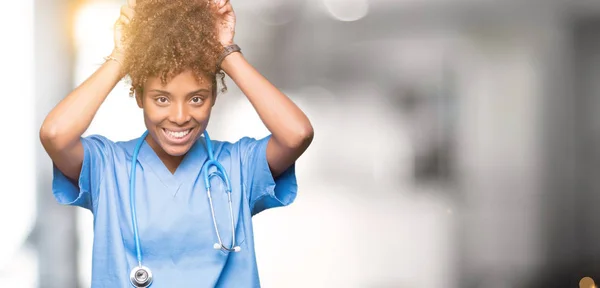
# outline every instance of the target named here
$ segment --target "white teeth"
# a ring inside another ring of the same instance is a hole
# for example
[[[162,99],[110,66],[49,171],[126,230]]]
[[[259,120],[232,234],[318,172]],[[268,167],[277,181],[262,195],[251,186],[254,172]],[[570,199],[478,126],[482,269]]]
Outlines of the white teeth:
[[[186,136],[191,130],[192,129],[180,132],[171,131],[166,129],[164,129],[167,133],[168,135],[173,137],[176,138],[182,138]]]

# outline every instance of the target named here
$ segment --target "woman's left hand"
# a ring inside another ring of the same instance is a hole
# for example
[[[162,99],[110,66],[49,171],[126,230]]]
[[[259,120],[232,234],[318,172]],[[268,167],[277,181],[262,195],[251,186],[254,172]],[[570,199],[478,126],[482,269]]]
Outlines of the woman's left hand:
[[[218,39],[223,47],[225,47],[234,43],[233,38],[234,38],[235,30],[236,17],[231,4],[229,0],[210,0],[215,1],[218,11],[217,19],[217,23]]]

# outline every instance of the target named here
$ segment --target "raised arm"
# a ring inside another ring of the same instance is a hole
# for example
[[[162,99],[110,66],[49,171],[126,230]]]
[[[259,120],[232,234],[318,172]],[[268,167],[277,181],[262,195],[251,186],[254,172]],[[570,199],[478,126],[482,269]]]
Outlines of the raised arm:
[[[273,176],[277,177],[293,164],[304,152],[312,141],[314,133],[310,121],[300,108],[284,94],[264,77],[239,53],[235,52],[227,56],[220,65],[223,71],[228,74],[250,101],[262,121],[272,135],[267,145],[267,159]],[[219,23],[219,38],[223,46],[232,45],[235,27],[235,16],[229,0],[220,0],[218,4],[221,23]]]
[[[121,68],[124,58],[124,49],[121,40],[121,33],[124,25],[127,25],[134,15],[133,7],[136,5],[134,0],[121,8],[121,14],[115,24],[115,47],[109,58],[100,68],[56,105],[46,117],[39,131],[39,137],[44,148],[58,169],[71,179],[77,181],[81,170],[84,154],[81,137],[88,127],[99,108],[110,92],[124,75]]]

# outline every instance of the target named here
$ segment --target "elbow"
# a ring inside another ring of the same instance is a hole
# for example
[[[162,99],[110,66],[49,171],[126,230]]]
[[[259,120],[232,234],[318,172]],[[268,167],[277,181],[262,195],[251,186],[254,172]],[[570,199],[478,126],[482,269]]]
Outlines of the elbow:
[[[314,137],[314,130],[311,124],[309,123],[306,125],[304,125],[296,129],[291,141],[288,143],[290,148],[295,149],[304,150],[308,148],[312,142]]]
[[[307,148],[310,144],[311,144],[314,137],[314,130],[312,126],[312,125],[309,124],[304,130],[303,128],[301,135],[302,143],[306,145]]]
[[[59,129],[53,125],[51,125],[44,123],[39,131],[39,138],[42,145],[47,150],[49,149],[57,151],[64,149],[69,145],[69,141],[65,141],[66,138],[62,136]]]
[[[47,148],[52,146],[56,146],[55,144],[57,141],[57,134],[58,134],[56,129],[50,125],[47,125],[45,122],[40,129],[39,131],[39,135],[40,143],[41,141],[43,147]]]
[[[42,143],[45,146],[56,139],[56,133],[57,135],[56,129],[55,129],[51,126],[44,123],[39,130],[39,138]]]

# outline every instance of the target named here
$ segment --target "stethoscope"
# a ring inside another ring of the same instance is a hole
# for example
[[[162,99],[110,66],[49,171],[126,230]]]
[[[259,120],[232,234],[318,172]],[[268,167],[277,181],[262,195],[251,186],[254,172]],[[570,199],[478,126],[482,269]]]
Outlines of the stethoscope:
[[[218,242],[213,245],[214,249],[226,252],[237,252],[242,251],[240,247],[236,245],[235,232],[231,195],[231,186],[229,178],[223,166],[218,162],[214,158],[211,140],[207,132],[203,132],[209,159],[202,168],[202,173],[204,177],[204,181],[210,206],[212,219]],[[152,273],[150,269],[142,265],[142,255],[136,217],[135,192],[137,158],[139,153],[140,148],[149,132],[147,130],[138,141],[133,152],[130,179],[130,205],[132,222],[135,245],[137,255],[138,265],[131,270],[130,275],[130,281],[134,287],[148,287],[152,283],[153,277]],[[221,179],[226,185],[226,192],[228,197],[229,211],[231,223],[232,239],[232,243],[231,247],[227,247],[223,244],[217,224],[214,211],[213,203],[210,191],[210,179],[215,176]],[[211,166],[215,166],[217,170],[209,174],[208,171]]]

